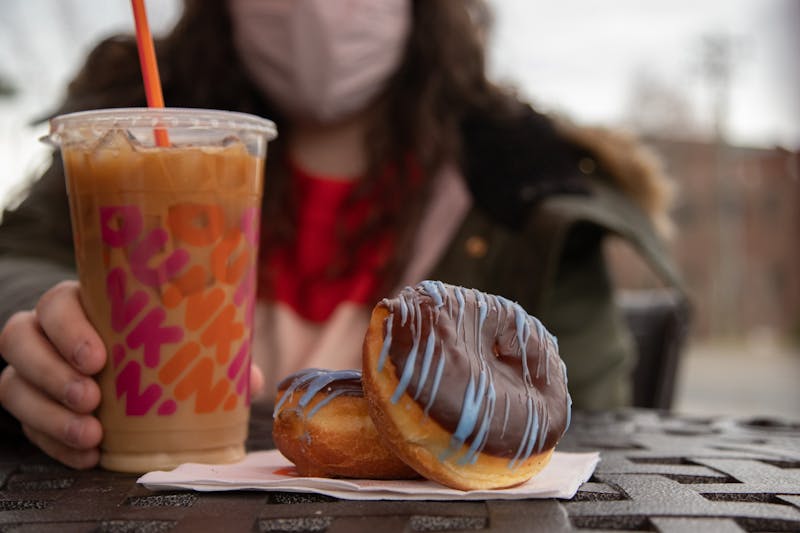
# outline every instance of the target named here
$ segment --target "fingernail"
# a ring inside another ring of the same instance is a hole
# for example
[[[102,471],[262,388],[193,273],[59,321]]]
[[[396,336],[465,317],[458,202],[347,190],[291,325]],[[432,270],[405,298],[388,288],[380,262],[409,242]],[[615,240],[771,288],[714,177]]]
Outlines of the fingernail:
[[[89,349],[88,342],[84,341],[76,348],[72,355],[73,364],[77,369],[82,370],[86,362],[87,357]]]
[[[67,423],[65,430],[65,435],[67,442],[71,444],[76,446],[80,443],[80,439],[83,432],[83,425],[80,419],[76,417],[72,417]]]
[[[64,397],[66,406],[76,408],[80,406],[86,390],[84,382],[81,380],[77,380],[66,384]]]

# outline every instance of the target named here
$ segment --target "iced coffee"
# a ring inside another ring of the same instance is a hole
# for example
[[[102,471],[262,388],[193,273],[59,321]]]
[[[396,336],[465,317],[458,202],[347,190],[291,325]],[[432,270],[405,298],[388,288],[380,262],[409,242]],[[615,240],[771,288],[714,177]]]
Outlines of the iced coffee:
[[[249,412],[249,372],[264,161],[267,141],[276,135],[271,122],[247,115],[197,110],[132,109],[92,112],[61,116],[53,120],[51,138],[60,146],[67,177],[76,260],[85,312],[104,340],[109,360],[98,378],[103,396],[98,414],[104,433],[100,465],[113,470],[136,472],[173,467],[184,462],[230,462],[243,458]],[[168,131],[169,145],[155,146],[155,127]]]

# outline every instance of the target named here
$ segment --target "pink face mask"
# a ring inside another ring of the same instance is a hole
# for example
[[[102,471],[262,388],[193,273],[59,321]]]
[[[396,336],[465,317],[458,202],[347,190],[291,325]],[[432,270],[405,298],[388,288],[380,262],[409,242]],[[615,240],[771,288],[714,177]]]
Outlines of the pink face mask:
[[[400,63],[410,29],[411,11],[410,0],[228,0],[234,32],[234,43],[245,67],[253,79],[271,100],[290,117],[328,122],[343,118],[369,104],[383,88]]]

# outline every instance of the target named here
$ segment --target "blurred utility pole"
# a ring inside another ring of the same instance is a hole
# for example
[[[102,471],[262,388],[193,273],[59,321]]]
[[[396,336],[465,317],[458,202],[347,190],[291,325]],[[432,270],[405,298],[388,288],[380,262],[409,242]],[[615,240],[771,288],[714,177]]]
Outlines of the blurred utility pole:
[[[714,159],[715,211],[717,226],[717,250],[715,270],[710,289],[711,305],[710,327],[713,336],[735,337],[743,323],[739,309],[743,303],[740,292],[743,268],[746,258],[742,250],[741,231],[743,212],[739,186],[734,181],[731,149],[727,141],[727,123],[730,110],[730,97],[733,73],[735,67],[737,40],[726,34],[706,35],[701,42],[701,73],[712,94],[714,143],[715,147]]]
[[[650,137],[680,139],[695,138],[698,132],[697,122],[683,84],[672,83],[653,69],[650,65],[640,66],[632,72],[628,90],[626,124],[639,134]]]
[[[0,98],[6,98],[13,97],[16,93],[16,87],[12,84],[10,80],[1,74],[0,75]]]

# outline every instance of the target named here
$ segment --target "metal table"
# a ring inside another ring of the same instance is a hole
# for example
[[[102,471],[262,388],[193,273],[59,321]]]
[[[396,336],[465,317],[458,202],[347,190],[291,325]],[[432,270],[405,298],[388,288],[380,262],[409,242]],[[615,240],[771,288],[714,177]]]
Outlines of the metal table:
[[[634,410],[610,413],[575,413],[572,427],[558,449],[577,451],[600,450],[602,459],[594,475],[571,501],[541,500],[474,502],[354,502],[315,495],[257,492],[216,493],[152,492],[134,483],[137,477],[98,470],[79,472],[60,466],[23,441],[4,437],[0,446],[0,532],[93,532],[312,531],[316,532],[467,531],[701,531],[705,533],[744,531],[800,531],[800,424],[768,419],[687,418],[654,411]],[[271,420],[266,406],[254,409],[249,445],[251,449],[271,448]]]

